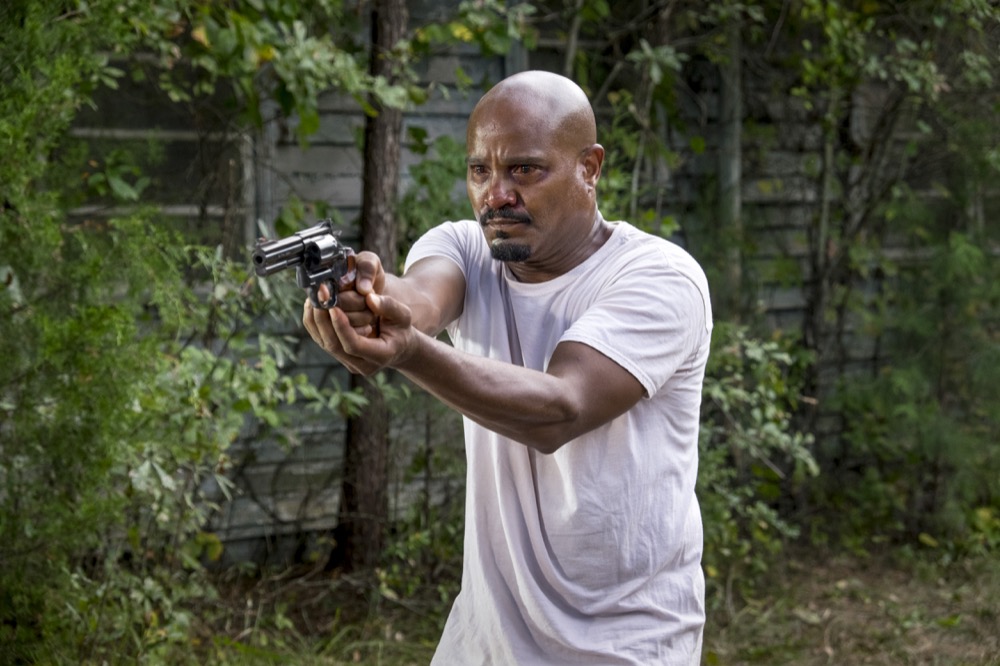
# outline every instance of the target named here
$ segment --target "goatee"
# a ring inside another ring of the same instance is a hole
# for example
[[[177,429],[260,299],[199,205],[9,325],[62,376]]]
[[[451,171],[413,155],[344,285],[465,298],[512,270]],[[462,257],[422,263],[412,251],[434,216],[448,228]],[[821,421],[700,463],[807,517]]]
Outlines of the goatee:
[[[491,256],[496,260],[503,262],[523,262],[529,259],[531,255],[531,250],[530,246],[507,240],[504,234],[498,234],[496,238],[490,243]]]
[[[509,235],[503,229],[495,231],[495,237],[490,244],[491,255],[496,260],[503,262],[524,262],[531,256],[531,247],[511,240]],[[488,208],[483,211],[479,218],[479,223],[485,228],[491,221],[497,219],[525,224],[531,224],[532,220],[528,214],[514,210],[508,207],[498,209]]]

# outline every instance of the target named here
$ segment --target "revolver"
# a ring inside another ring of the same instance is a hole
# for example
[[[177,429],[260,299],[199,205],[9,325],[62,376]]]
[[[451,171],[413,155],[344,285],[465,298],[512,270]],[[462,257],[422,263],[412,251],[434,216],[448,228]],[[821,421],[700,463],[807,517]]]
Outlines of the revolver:
[[[252,260],[257,276],[265,277],[287,268],[295,267],[297,286],[307,290],[313,306],[324,309],[333,308],[337,302],[337,294],[341,285],[354,279],[353,250],[338,241],[339,231],[334,231],[331,219],[324,219],[314,226],[278,240],[259,239],[253,251]],[[330,297],[327,301],[319,301],[318,288],[323,284],[327,285]]]

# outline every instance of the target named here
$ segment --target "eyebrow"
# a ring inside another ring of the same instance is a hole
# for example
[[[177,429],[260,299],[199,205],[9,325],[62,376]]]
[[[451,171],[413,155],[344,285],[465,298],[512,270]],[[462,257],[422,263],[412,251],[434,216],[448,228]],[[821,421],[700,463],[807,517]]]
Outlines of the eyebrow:
[[[544,160],[544,156],[540,155],[531,156],[525,155],[520,156],[512,156],[504,160],[503,163],[515,165],[522,164],[538,164]],[[485,163],[486,159],[476,156],[467,156],[465,160],[466,165]]]

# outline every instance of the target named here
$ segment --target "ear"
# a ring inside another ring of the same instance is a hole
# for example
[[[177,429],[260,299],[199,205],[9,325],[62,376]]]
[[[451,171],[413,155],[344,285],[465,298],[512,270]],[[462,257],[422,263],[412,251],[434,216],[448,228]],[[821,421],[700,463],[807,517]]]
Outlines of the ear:
[[[580,162],[584,182],[591,187],[596,187],[598,181],[600,177],[603,162],[605,155],[605,150],[601,145],[596,143],[587,148],[581,153]]]

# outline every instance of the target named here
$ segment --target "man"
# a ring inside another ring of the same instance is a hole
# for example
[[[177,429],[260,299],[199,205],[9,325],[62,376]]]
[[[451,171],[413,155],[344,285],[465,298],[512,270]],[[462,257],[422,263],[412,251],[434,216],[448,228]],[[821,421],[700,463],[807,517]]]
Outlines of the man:
[[[597,143],[594,114],[584,92],[567,78],[545,72],[525,72],[500,81],[474,108],[467,129],[467,190],[477,220],[443,224],[428,233],[411,249],[402,278],[386,274],[372,253],[358,254],[356,285],[340,294],[340,307],[327,311],[305,304],[304,324],[315,341],[355,373],[393,367],[464,415],[468,472],[463,580],[432,663],[444,665],[505,664],[699,664],[704,620],[704,582],[701,570],[702,526],[695,494],[700,397],[712,322],[707,282],[696,262],[679,247],[622,223],[604,221],[595,199],[605,150]],[[432,337],[446,328],[453,347]]]

